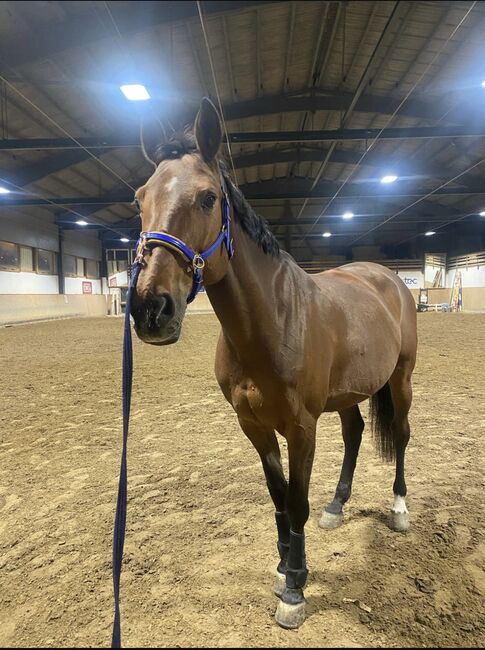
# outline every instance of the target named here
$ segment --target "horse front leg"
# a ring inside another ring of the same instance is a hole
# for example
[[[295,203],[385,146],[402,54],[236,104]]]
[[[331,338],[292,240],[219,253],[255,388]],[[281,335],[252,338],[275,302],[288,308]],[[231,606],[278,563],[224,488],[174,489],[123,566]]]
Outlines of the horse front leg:
[[[276,622],[282,627],[291,629],[300,627],[305,619],[305,601],[303,590],[306,583],[308,572],[306,561],[304,527],[308,519],[309,513],[308,491],[314,456],[315,446],[316,420],[308,414],[298,423],[292,423],[285,432],[288,443],[289,469],[289,484],[286,502],[286,506],[290,522],[290,539],[286,570],[286,587],[282,594],[275,616]]]
[[[252,420],[246,420],[239,417],[240,426],[257,451],[260,456],[269,492],[275,506],[275,515],[278,537],[277,547],[280,557],[280,561],[277,567],[274,593],[280,597],[286,586],[286,565],[290,542],[290,524],[286,509],[286,496],[288,484],[285,478],[281,462],[280,448],[274,431],[266,428]]]

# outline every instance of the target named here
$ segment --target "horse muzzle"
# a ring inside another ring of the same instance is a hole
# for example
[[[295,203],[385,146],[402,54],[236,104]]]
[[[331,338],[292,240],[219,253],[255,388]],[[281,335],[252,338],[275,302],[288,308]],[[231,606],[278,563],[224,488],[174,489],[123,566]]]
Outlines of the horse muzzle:
[[[136,334],[143,342],[155,345],[167,345],[177,342],[180,336],[182,322],[185,312],[185,305],[178,302],[168,293],[163,293],[159,295],[155,295],[142,299],[136,295],[134,297],[131,311],[134,321]]]

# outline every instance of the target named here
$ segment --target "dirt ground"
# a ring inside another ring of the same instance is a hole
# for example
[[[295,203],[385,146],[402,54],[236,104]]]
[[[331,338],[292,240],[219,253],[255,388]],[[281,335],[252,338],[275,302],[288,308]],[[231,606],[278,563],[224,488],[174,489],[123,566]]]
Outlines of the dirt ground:
[[[391,532],[385,523],[392,498],[393,467],[381,464],[366,434],[343,528],[326,532],[316,526],[322,507],[332,497],[343,454],[338,415],[322,415],[310,494],[311,514],[307,527],[307,550],[310,575],[306,591],[308,620],[298,631],[283,631],[272,621],[277,601],[271,590],[277,559],[273,512],[258,458],[219,391],[213,373],[213,358],[219,327],[214,315],[188,315],[179,345],[159,349],[135,341],[135,371],[129,456],[130,481],[127,538],[122,583],[122,622],[125,647],[390,647],[483,646],[485,642],[483,514],[483,435],[485,427],[485,314],[419,314],[420,346],[411,423],[413,434],[407,457],[407,478],[412,528],[407,535]],[[120,379],[122,319],[88,319],[51,322],[0,329],[0,364],[3,376],[0,409],[0,643],[2,647],[108,647],[112,619],[111,542],[121,443]]]

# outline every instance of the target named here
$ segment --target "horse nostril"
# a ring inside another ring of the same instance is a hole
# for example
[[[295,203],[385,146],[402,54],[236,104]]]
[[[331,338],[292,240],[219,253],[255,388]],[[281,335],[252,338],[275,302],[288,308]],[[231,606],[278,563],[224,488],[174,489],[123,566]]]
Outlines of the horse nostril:
[[[173,317],[175,313],[175,307],[174,302],[169,293],[165,293],[157,296],[157,302],[155,310],[155,321],[158,327],[162,326],[163,321],[169,319]]]

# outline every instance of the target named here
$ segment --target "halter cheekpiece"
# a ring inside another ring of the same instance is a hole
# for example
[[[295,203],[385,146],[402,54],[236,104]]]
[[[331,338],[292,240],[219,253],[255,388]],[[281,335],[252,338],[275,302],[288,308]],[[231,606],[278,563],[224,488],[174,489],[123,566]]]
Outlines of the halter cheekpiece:
[[[222,225],[218,236],[211,246],[203,252],[195,252],[181,240],[174,236],[164,232],[153,231],[140,233],[140,237],[137,243],[134,265],[144,265],[144,254],[157,246],[166,247],[182,255],[189,263],[193,276],[192,288],[187,299],[187,303],[192,302],[203,284],[203,272],[207,259],[218,249],[221,244],[225,245],[230,260],[234,253],[233,242],[231,235],[230,225],[231,219],[229,202],[224,179],[221,174],[222,206]]]

